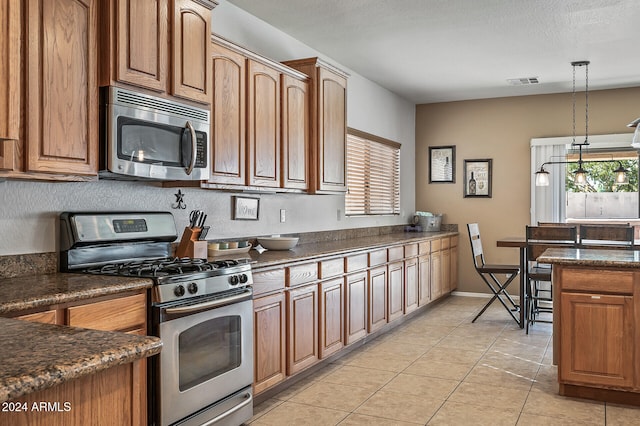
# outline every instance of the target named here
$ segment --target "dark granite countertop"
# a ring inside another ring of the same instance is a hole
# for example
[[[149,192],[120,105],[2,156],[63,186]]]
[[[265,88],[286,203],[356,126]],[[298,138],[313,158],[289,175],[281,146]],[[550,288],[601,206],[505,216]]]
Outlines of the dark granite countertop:
[[[546,250],[538,259],[538,262],[552,264],[576,266],[610,267],[627,268],[640,268],[640,251],[634,250],[606,249],[561,249],[554,248]]]
[[[68,273],[53,273],[0,279],[0,314],[24,310],[87,299],[108,295],[112,295],[132,290],[151,288],[153,282],[149,279]]]
[[[162,344],[159,338],[134,335],[117,332],[99,331],[55,325],[35,323],[13,319],[0,318],[0,396],[0,401],[4,401],[60,384],[64,382],[160,353]]]
[[[247,255],[254,263],[253,268],[260,268],[301,261],[322,257],[343,255],[346,253],[359,250],[366,250],[380,248],[385,248],[393,245],[410,243],[428,239],[432,239],[454,235],[458,235],[458,232],[446,231],[438,232],[406,232],[394,233],[367,237],[344,239],[325,242],[320,242],[305,244],[300,244],[290,250],[282,251],[278,251],[268,250],[261,254],[252,249]],[[218,258],[224,258],[223,255]]]

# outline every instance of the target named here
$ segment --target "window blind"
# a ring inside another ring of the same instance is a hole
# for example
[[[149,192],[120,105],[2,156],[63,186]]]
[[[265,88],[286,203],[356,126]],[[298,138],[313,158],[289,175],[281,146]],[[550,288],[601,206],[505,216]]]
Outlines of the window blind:
[[[347,186],[348,190],[345,199],[345,215],[387,215],[400,213],[400,144],[353,129],[348,129],[347,138]]]

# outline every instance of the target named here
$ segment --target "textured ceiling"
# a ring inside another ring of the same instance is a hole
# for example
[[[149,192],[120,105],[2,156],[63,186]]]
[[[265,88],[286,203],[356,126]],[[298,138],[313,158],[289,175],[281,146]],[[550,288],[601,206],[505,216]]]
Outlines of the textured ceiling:
[[[589,60],[589,89],[599,89],[640,86],[640,3],[636,0],[227,0],[369,79],[417,104],[458,100],[563,92],[571,91],[572,61]],[[541,83],[535,85],[510,86],[506,79],[536,76]],[[576,71],[578,89],[584,89],[584,68]]]

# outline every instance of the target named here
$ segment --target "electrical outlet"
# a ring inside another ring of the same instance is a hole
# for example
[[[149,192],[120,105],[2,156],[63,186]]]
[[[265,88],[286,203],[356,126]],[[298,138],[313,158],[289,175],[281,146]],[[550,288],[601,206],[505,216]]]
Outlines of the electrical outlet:
[[[280,209],[280,221],[281,223],[285,223],[286,221],[286,210],[284,209]]]

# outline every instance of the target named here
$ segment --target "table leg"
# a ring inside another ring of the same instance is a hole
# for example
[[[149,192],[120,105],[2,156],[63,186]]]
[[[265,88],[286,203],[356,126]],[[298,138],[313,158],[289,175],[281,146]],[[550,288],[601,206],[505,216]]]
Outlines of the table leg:
[[[526,246],[522,246],[520,249],[520,284],[519,307],[519,325],[521,329],[524,328],[526,319],[525,314],[525,308],[526,304],[525,302],[526,294],[525,287],[527,280],[527,272],[528,274],[527,261]]]

